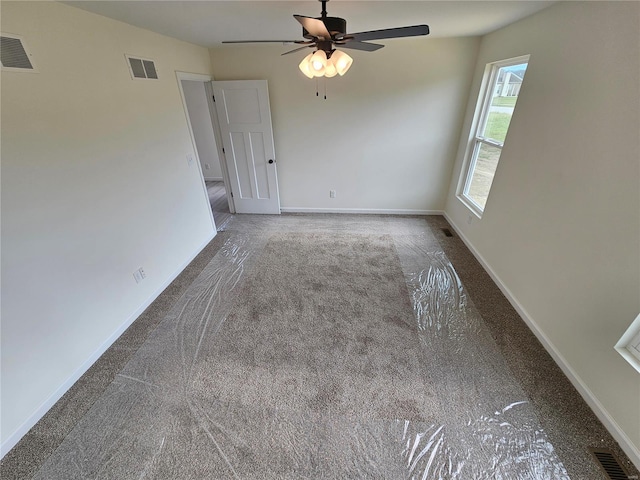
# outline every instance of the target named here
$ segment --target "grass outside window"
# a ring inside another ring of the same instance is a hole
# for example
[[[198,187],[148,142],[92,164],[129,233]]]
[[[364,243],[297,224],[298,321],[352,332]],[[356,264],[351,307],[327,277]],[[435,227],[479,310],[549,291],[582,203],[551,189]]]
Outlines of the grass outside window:
[[[482,95],[485,100],[475,114],[476,131],[468,153],[467,168],[464,173],[465,177],[459,195],[471,209],[480,215],[484,212],[506,138],[528,64],[528,56],[511,60],[489,64],[487,70],[488,81]]]

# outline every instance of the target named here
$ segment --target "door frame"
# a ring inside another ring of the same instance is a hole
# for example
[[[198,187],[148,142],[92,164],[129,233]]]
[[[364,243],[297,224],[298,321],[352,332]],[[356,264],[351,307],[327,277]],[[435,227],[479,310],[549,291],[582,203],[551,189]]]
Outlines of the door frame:
[[[223,153],[220,145],[221,137],[219,130],[218,121],[213,104],[213,100],[210,83],[213,79],[212,75],[188,73],[190,72],[175,71],[179,91],[191,141],[201,182],[203,194],[207,205],[214,231],[217,229],[209,201],[209,197],[195,140],[182,85],[182,80],[201,82],[204,84],[207,99],[207,103],[212,120],[214,137],[220,160],[221,169],[226,192],[227,199],[229,203],[230,213],[235,213],[235,209],[233,203],[233,199],[229,193],[229,187],[230,181],[224,158],[219,156]]]
[[[214,132],[214,136],[224,182],[226,195],[231,215],[236,213],[235,204],[230,185],[230,178],[225,155],[223,148],[222,135],[219,120],[214,102],[213,88],[211,82],[215,80],[212,76],[205,84],[205,88],[209,110],[212,122]]]

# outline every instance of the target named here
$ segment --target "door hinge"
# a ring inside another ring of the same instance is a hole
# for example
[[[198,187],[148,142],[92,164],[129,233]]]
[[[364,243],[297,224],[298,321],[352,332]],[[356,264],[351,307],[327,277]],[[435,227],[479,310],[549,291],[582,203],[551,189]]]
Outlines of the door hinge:
[[[212,95],[213,102],[215,103],[216,102],[215,97],[215,95]]]
[[[222,148],[223,154],[226,154],[224,147]]]
[[[234,197],[232,190],[230,193],[232,198]]]

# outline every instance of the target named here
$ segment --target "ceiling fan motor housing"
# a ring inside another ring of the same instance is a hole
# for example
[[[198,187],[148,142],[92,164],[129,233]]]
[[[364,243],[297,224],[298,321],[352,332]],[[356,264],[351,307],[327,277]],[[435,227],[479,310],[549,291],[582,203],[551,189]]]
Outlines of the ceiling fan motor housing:
[[[324,17],[317,17],[317,21],[318,20],[322,21],[329,32],[334,39],[337,35],[344,35],[347,31],[347,27],[346,20],[342,18],[336,17]],[[315,38],[303,27],[303,37],[309,39]]]

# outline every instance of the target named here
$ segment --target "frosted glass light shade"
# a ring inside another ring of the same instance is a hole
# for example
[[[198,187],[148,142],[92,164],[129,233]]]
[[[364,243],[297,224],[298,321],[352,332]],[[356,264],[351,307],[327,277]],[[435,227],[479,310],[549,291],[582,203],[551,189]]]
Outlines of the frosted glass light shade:
[[[328,59],[325,69],[324,77],[331,78],[337,75],[338,73],[332,58]]]
[[[318,50],[314,52],[309,62],[310,66],[310,70],[314,76],[319,77],[323,76],[325,72],[327,61],[326,53],[322,50]]]
[[[349,69],[353,62],[353,60],[350,56],[343,52],[338,50],[335,50],[332,55],[331,58],[336,69],[338,74],[341,76],[345,74]]]
[[[313,55],[313,53],[311,53],[305,57],[299,65],[299,69],[301,70],[304,75],[311,79],[315,76],[314,75],[311,71],[311,66],[310,62],[311,58]]]
[[[317,50],[304,58],[299,65],[299,68],[305,76],[309,78],[320,77],[324,76],[330,78],[339,75],[344,75],[350,67],[353,61],[351,57],[342,51],[334,50],[330,53],[330,58],[327,58],[326,52],[322,50]]]

